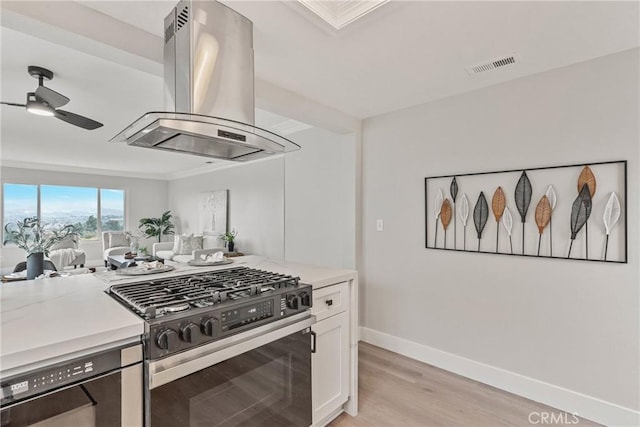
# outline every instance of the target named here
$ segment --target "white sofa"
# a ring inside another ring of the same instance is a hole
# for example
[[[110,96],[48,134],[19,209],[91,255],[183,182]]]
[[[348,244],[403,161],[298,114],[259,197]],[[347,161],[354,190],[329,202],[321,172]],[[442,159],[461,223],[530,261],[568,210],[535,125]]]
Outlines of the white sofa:
[[[154,243],[152,246],[152,254],[156,257],[180,263],[187,263],[192,260],[197,259],[201,259],[201,256],[221,251],[225,252],[225,249],[217,247],[211,248],[202,248],[203,242],[202,236],[184,235],[176,235],[173,242],[166,242]],[[182,242],[177,243],[179,239],[184,239],[185,237],[199,239],[198,243],[191,246],[184,247],[180,246]],[[174,252],[174,249],[182,247],[183,251],[178,250],[179,253]]]
[[[226,250],[223,248],[215,248],[194,250],[189,254],[176,254],[172,251],[174,244],[173,242],[162,242],[160,243],[154,243],[152,246],[153,255],[156,257],[181,263],[187,263],[192,260],[201,258],[201,255],[205,255]]]

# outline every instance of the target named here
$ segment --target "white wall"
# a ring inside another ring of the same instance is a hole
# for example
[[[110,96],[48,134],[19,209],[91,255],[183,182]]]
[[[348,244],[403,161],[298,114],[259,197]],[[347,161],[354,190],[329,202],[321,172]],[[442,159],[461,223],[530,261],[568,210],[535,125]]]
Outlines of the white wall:
[[[369,119],[363,122],[363,265],[362,314],[363,334],[430,352],[447,351],[449,359],[461,355],[460,363],[473,364],[485,373],[476,377],[506,389],[510,381],[521,377],[511,375],[506,382],[491,373],[503,370],[536,380],[528,383],[540,387],[541,382],[557,386],[557,392],[592,404],[565,403],[546,392],[539,398],[569,410],[580,408],[582,414],[615,424],[639,409],[639,333],[639,171],[639,53],[636,49]],[[628,159],[628,235],[629,263],[623,265],[449,252],[424,249],[424,177],[469,172],[490,171],[621,159]],[[375,232],[375,219],[384,219],[384,232]],[[600,400],[609,409],[593,409]]]
[[[139,219],[145,217],[158,217],[168,209],[167,195],[168,181],[124,177],[67,172],[51,171],[9,167],[1,167],[1,183],[45,184],[69,186],[102,187],[125,190],[125,218],[127,231],[138,228]],[[101,240],[92,241],[84,241],[80,242],[80,248],[86,250],[87,265],[102,265],[102,259]],[[19,262],[24,260],[25,256],[24,251],[14,247],[3,247],[1,265],[2,269],[11,269]]]
[[[280,259],[284,258],[284,160],[280,157],[258,161],[230,167],[194,176],[172,180],[169,184],[169,205],[176,218],[176,225],[179,233],[201,233],[197,209],[199,197],[206,192],[228,189],[228,230],[235,228],[239,233],[236,239],[236,250],[247,253],[264,255]]]
[[[293,262],[345,268],[355,268],[355,136],[351,134],[338,134],[322,129],[312,128],[288,136],[303,148],[277,158],[214,170],[208,173],[172,180],[169,185],[169,204],[176,218],[176,224],[180,233],[201,233],[197,208],[201,193],[229,189],[228,230],[234,228],[240,232],[236,240],[237,250],[247,253],[264,255]],[[210,247],[217,244],[209,241]]]
[[[287,154],[285,160],[285,257],[286,261],[342,268],[355,268],[355,228],[356,224],[355,207],[355,134],[341,135],[317,128],[295,133],[295,141],[302,146],[301,150]]]

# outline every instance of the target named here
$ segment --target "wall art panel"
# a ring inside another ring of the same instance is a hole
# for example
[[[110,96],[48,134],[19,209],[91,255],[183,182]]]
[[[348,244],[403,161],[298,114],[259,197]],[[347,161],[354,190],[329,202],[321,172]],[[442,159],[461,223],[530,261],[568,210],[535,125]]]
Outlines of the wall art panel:
[[[626,223],[627,161],[604,162],[439,176],[425,178],[425,248],[436,249],[551,258],[627,263]]]
[[[200,194],[200,201],[198,209],[199,217],[199,227],[204,236],[219,236],[227,231],[228,192],[228,190],[219,190]]]

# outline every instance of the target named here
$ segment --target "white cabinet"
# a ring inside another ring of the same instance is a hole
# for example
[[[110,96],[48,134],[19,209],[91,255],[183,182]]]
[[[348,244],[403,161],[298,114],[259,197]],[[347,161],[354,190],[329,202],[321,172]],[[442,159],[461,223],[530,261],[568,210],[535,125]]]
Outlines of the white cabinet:
[[[351,364],[350,341],[349,283],[344,282],[314,290],[312,313],[317,317],[317,323],[311,328],[315,333],[315,346],[316,352],[312,354],[312,382],[313,426],[323,426],[341,412],[350,395]]]
[[[349,319],[347,311],[315,324],[312,329],[316,334],[316,352],[312,356],[312,379],[313,424],[317,425],[330,415],[339,410],[349,397]]]

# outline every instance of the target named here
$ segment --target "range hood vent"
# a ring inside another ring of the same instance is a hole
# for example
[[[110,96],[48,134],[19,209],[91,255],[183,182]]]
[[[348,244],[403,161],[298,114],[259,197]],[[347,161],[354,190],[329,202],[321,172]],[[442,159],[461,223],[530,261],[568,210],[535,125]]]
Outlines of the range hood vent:
[[[164,73],[166,112],[147,112],[113,138],[112,142],[126,141],[129,145],[236,161],[246,161],[296,150],[301,147],[286,138],[254,126],[254,114],[253,34],[251,21],[224,5],[215,1],[182,0],[165,19]]]
[[[189,9],[188,5],[185,5],[184,7],[177,16],[177,30],[180,30],[183,26],[187,24],[189,20]]]

